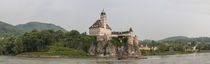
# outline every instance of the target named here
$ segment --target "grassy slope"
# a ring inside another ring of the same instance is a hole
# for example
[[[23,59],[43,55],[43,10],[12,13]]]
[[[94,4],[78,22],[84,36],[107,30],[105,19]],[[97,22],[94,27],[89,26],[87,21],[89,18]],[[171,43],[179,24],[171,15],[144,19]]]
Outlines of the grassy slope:
[[[78,50],[70,48],[66,48],[62,46],[64,46],[64,42],[59,42],[53,45],[48,47],[50,49],[48,51],[38,52],[26,52],[19,55],[24,56],[31,56],[36,57],[47,56],[48,57],[55,56],[70,57],[86,57],[90,56],[90,54],[82,50]]]
[[[42,52],[26,52],[19,55],[29,56],[33,56],[37,57],[44,56],[50,56],[48,57],[53,56],[58,56],[73,57],[85,57],[90,56],[88,53],[82,50],[78,50],[69,48],[62,47],[52,46],[51,45],[50,50]]]

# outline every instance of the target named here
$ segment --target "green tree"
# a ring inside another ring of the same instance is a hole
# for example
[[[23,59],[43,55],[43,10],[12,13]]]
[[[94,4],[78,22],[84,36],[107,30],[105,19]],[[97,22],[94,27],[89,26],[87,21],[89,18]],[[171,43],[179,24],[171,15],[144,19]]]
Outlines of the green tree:
[[[175,48],[175,51],[184,51],[183,45],[177,44],[176,44],[174,48]]]
[[[71,31],[66,33],[66,36],[77,36],[81,34],[76,30],[71,30]]]
[[[164,52],[162,51],[167,51],[169,47],[169,44],[167,43],[161,43],[157,46],[159,51]]]

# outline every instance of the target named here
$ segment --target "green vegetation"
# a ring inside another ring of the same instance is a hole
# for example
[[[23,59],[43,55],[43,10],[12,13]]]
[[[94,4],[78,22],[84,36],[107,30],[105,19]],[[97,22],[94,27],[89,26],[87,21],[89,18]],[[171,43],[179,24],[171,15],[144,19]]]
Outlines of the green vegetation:
[[[146,56],[157,55],[170,55],[179,54],[183,54],[194,53],[191,51],[185,51],[187,52],[177,51],[171,52],[167,51],[159,52],[161,51],[148,50],[141,50],[142,55]]]
[[[30,32],[35,29],[38,31],[46,30],[50,30],[49,29],[57,31],[60,30],[64,32],[68,32],[66,30],[60,27],[53,24],[42,23],[36,22],[32,22],[25,24],[23,24],[15,26],[5,23],[0,21],[0,38],[10,37],[14,36],[18,36],[22,35],[26,32]]]
[[[0,21],[0,37],[7,37],[20,35],[24,33],[24,31],[20,28],[14,26]]]
[[[125,45],[128,39],[129,38],[120,36],[118,37],[112,37],[111,43],[115,46],[121,46]],[[121,39],[122,41],[123,42],[120,41]]]
[[[159,42],[153,41],[149,41],[143,42],[143,41],[139,44],[147,44],[149,48],[153,47],[157,47],[159,49],[155,50],[141,50],[142,54],[142,55],[146,56],[153,55],[168,55],[179,54],[183,54],[192,53],[196,51],[197,50],[194,50],[191,48],[197,44],[193,41],[178,40],[174,40],[172,41],[167,41]],[[191,44],[188,43],[191,42]]]
[[[172,37],[164,39],[160,41],[154,41],[150,40],[140,41],[140,44],[147,44],[148,47],[151,48],[157,47],[159,49],[155,50],[154,49],[147,51],[149,50],[141,50],[143,55],[162,55],[167,54],[165,55],[172,54],[181,54],[185,53],[200,52],[209,52],[210,48],[210,38],[208,37],[191,38],[181,36],[177,36],[179,37]]]
[[[73,30],[69,32],[62,28],[58,26],[51,24],[42,23],[36,22],[32,22],[15,26],[6,23],[0,22],[0,55],[22,55],[39,56],[43,55],[54,56],[64,56],[73,57],[90,56],[88,52],[89,48],[92,43],[97,45],[96,37],[86,35],[86,33],[80,33],[76,30]],[[189,38],[188,37],[180,36],[175,36],[177,37],[172,37],[168,38],[158,41],[148,40],[140,41],[140,44],[147,44],[149,48],[156,47],[159,49],[155,50],[151,50],[147,51],[145,50],[141,50],[143,55],[162,55],[175,54],[180,53],[178,54],[197,52],[209,52],[210,48],[210,37]],[[113,37],[111,41],[110,42],[115,46],[120,46],[127,45],[126,43],[128,39],[128,38],[120,36],[118,37]],[[197,45],[196,50],[192,48]]]
[[[160,52],[163,52],[168,50],[169,48],[169,44],[167,43],[160,43],[157,47]]]
[[[95,37],[84,35],[86,34],[80,34],[78,31],[74,30],[73,30],[69,32],[64,33],[64,32],[60,30],[58,31],[48,30],[38,31],[34,30],[31,32],[23,34],[25,35],[15,37],[11,37],[5,38],[0,40],[0,55],[21,55],[38,56],[42,55],[51,56],[55,56],[53,55],[60,56],[77,57],[86,56],[90,56],[87,51],[90,46],[91,43],[95,43],[96,42]]]
[[[59,26],[57,26],[53,24],[44,23],[36,22],[29,22],[29,23],[17,25],[17,27],[24,29],[24,31],[29,32],[30,32],[35,29],[39,31],[51,29],[56,31],[60,30],[64,32],[68,32],[67,31]]]
[[[173,36],[175,37],[169,37],[161,40],[161,41],[165,41],[178,40],[189,40],[191,39],[185,36]]]
[[[42,52],[29,52],[21,53],[20,55],[35,56],[60,56],[75,57],[81,57],[90,56],[88,53],[82,50],[78,50],[70,48],[63,47],[59,47],[53,46],[54,47],[50,48],[50,50]]]
[[[160,40],[159,42],[168,41],[192,41],[206,43],[210,43],[210,37],[202,37],[194,38],[190,38],[183,36],[174,36],[176,37],[171,37]]]

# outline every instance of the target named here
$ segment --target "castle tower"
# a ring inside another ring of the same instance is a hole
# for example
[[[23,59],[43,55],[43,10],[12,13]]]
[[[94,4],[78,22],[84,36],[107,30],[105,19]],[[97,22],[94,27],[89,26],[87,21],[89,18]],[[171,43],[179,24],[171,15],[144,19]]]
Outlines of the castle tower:
[[[133,29],[131,28],[129,29],[130,37],[133,37]]]
[[[133,35],[133,29],[131,27],[129,30],[128,43],[132,45],[134,45],[135,40],[134,42],[135,37],[134,39]]]
[[[139,44],[138,36],[136,35],[135,34],[134,41],[134,45],[138,46]]]
[[[100,17],[102,24],[104,28],[107,28],[106,24],[107,26],[107,17],[105,12],[104,9],[101,13]]]

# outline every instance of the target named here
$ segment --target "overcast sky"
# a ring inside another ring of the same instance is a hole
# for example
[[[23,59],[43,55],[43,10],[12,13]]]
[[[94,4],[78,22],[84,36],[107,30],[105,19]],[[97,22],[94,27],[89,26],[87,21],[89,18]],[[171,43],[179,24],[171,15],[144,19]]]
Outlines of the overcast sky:
[[[48,23],[52,23],[60,26],[68,30],[76,29],[82,32],[88,32],[88,28],[99,18],[100,12],[104,9],[107,14],[108,18],[108,23],[114,31],[121,31],[128,30],[131,26],[137,35],[138,35],[140,40],[146,39],[150,39],[157,40],[172,36],[180,36],[197,37],[201,37],[206,36],[210,37],[210,0],[0,0],[0,20],[14,25],[26,23],[32,21],[36,21]]]

